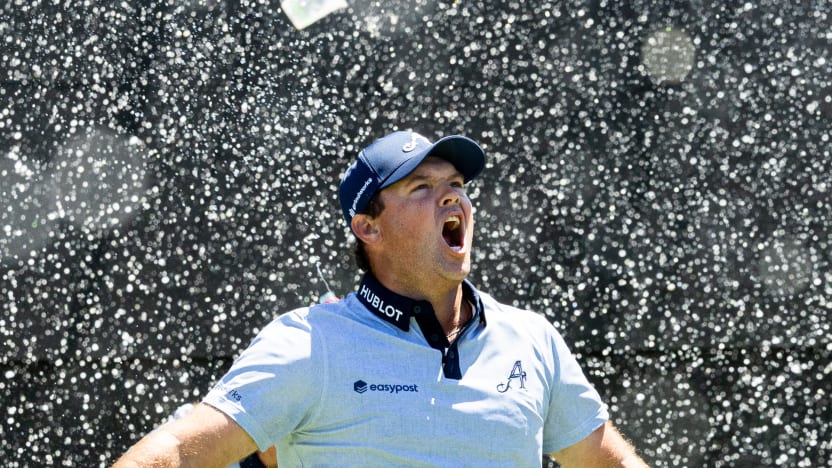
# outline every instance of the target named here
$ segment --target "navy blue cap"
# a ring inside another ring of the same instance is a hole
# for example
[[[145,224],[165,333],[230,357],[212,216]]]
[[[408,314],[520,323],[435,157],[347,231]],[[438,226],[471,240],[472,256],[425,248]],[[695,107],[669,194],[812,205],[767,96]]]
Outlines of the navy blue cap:
[[[344,218],[349,226],[354,215],[363,211],[375,193],[382,189],[391,185],[407,176],[428,156],[439,157],[453,164],[467,182],[479,175],[485,165],[485,154],[481,147],[472,139],[459,135],[446,136],[433,143],[423,136],[410,131],[397,131],[377,140],[360,152],[356,161],[348,168],[341,181],[339,191],[340,201]]]

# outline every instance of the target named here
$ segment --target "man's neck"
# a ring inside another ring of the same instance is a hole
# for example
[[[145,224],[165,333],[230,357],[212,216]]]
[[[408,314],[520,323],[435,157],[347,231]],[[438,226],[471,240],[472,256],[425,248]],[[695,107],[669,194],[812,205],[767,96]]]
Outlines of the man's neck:
[[[462,282],[442,281],[428,281],[431,287],[422,287],[411,281],[398,281],[399,278],[390,274],[385,275],[374,275],[377,280],[390,291],[415,300],[423,300],[430,303],[438,320],[448,334],[455,328],[470,318],[471,314],[470,308],[463,299],[463,291]]]

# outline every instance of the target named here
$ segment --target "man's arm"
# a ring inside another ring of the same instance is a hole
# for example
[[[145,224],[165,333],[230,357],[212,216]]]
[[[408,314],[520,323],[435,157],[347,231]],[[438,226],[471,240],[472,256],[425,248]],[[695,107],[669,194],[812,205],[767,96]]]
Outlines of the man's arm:
[[[222,412],[208,405],[198,404],[192,411],[182,418],[171,422],[144,437],[117,461],[113,468],[164,467],[225,467],[242,459],[257,450],[256,444],[246,431]]]
[[[608,421],[581,441],[550,455],[564,468],[571,468],[575,467],[586,468],[645,468],[649,466],[636,454],[634,449]]]

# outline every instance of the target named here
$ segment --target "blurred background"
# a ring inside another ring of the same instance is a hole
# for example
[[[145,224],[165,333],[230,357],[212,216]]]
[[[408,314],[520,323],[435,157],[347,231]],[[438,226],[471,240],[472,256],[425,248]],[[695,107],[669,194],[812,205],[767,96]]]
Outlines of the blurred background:
[[[0,9],[0,458],[4,466],[106,466],[183,404],[198,401],[260,329],[281,312],[316,302],[330,288],[341,297],[353,290],[359,278],[337,199],[338,179],[361,147],[393,129],[414,129],[433,139],[457,132],[473,137],[487,150],[488,168],[469,190],[478,212],[472,282],[502,301],[544,313],[562,332],[610,407],[613,420],[653,467],[832,466],[832,228],[832,4],[828,1],[440,1],[331,1],[333,11],[297,20],[298,11],[327,1],[228,0],[98,1],[7,0]]]

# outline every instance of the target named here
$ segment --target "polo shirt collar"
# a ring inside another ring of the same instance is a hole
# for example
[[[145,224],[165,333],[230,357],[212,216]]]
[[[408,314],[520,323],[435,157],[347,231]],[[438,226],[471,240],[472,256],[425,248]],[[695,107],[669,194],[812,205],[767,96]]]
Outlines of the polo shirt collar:
[[[372,275],[368,273],[363,277],[356,294],[360,302],[375,315],[381,319],[395,325],[403,331],[409,331],[410,318],[423,314],[436,314],[429,301],[415,300],[391,291],[384,286]],[[483,304],[476,288],[467,280],[463,280],[463,299],[468,300],[474,307],[474,319],[478,318],[482,326],[486,324]]]

